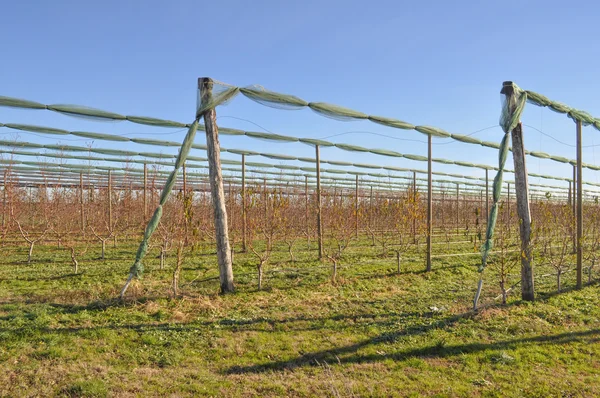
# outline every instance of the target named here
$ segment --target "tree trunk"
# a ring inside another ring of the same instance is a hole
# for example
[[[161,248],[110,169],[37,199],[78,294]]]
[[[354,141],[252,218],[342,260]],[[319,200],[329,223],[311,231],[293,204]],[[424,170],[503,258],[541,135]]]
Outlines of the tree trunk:
[[[258,274],[258,290],[262,290],[263,271],[263,263],[261,260],[257,266]]]
[[[560,270],[558,270],[557,275],[557,290],[559,294],[561,291],[561,277],[562,271]]]
[[[78,262],[76,258],[75,252],[75,248],[74,246],[70,248],[71,259],[73,266],[75,275],[76,274],[78,273]]]
[[[33,242],[30,242],[29,250],[28,254],[28,258],[27,263],[29,264],[31,263],[32,255],[33,250],[35,242],[31,241]]]
[[[397,273],[400,274],[401,272],[401,259],[400,252],[395,253],[397,254]]]
[[[101,259],[104,260],[105,258],[105,248],[106,244],[105,240],[101,240],[102,244],[101,253]]]

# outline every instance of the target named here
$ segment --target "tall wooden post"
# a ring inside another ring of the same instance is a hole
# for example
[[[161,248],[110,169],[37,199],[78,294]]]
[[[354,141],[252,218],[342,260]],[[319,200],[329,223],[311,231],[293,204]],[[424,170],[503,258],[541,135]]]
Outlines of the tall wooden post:
[[[576,141],[577,149],[576,148],[577,156],[577,215],[577,232],[576,236],[577,242],[577,252],[576,285],[577,289],[582,289],[582,262],[583,248],[582,244],[583,234],[583,207],[582,199],[583,195],[582,184],[582,123],[578,119],[576,123],[577,137]]]
[[[529,189],[524,148],[523,133],[522,124],[520,123],[511,131],[515,181],[515,191],[517,203],[517,212],[519,220],[521,243],[521,281],[522,299],[528,301],[534,301],[534,284],[532,260],[532,250],[530,242],[531,238],[531,219],[529,201]],[[501,94],[507,95],[507,103],[511,104],[516,104],[515,93],[512,82],[504,82]],[[516,105],[514,109],[509,109],[512,114],[516,109]]]
[[[433,201],[432,194],[432,136],[428,134],[428,193],[427,216],[427,242],[426,265],[426,270],[427,272],[431,271],[431,263],[432,247],[431,243],[432,227],[432,199]]]
[[[7,211],[7,170],[4,171],[3,186],[3,205],[2,222],[2,226],[3,230],[6,227]]]
[[[245,254],[247,251],[247,229],[246,198],[246,180],[245,159],[245,155],[246,154],[242,153],[242,250]]]
[[[203,113],[206,134],[207,152],[209,163],[209,175],[215,222],[215,231],[221,290],[222,293],[230,292],[234,291],[234,285],[231,255],[228,233],[227,217],[223,185],[223,181],[220,158],[220,145],[218,135],[218,128],[216,122],[216,110],[212,108]],[[209,78],[199,78],[198,81],[201,97],[201,102],[204,107],[212,101],[212,93],[213,81]]]
[[[144,163],[143,168],[143,204],[144,218],[147,219],[148,215],[147,191],[147,165],[148,164]]]
[[[487,168],[485,170],[486,186],[486,190],[485,194],[486,198],[486,228],[489,221],[489,172]]]
[[[369,208],[369,227],[371,228],[373,227],[372,222],[373,224],[373,187],[371,184],[370,189]]]
[[[322,260],[323,258],[323,247],[322,224],[322,204],[321,195],[320,172],[320,156],[319,145],[315,145],[316,155],[316,167],[317,189],[317,227],[318,243],[319,259]]]
[[[84,196],[83,177],[83,173],[80,172],[80,185],[79,189],[80,197],[80,215],[81,231],[84,232],[85,230],[84,208]]]
[[[456,230],[457,236],[459,233],[459,183],[456,183]]]
[[[307,243],[309,240],[310,233],[309,222],[309,205],[308,184],[308,177],[309,176],[305,175],[305,217],[306,229]]]
[[[574,164],[573,166],[572,164],[573,170],[573,190],[572,195],[573,193],[572,200],[572,205],[573,217],[576,217],[576,207],[577,203],[576,202],[577,182],[577,171],[576,164]]]
[[[112,211],[112,170],[108,170],[108,187],[107,191],[108,201],[108,213],[109,229],[112,229],[113,222]]]
[[[417,223],[416,216],[416,208],[417,204],[416,201],[417,197],[416,188],[416,173],[417,172],[413,171],[413,181],[412,186],[413,190],[412,194],[413,198],[413,207],[415,208],[415,212],[413,214],[412,232],[413,238],[413,244],[416,244],[416,221]]]
[[[187,195],[187,177],[186,166],[185,161],[182,166],[183,184],[183,197],[185,201],[185,199]]]
[[[359,183],[359,179],[358,175],[356,175],[355,194],[355,234],[356,238],[358,238],[359,224],[359,202],[358,198],[359,190],[358,191]]]
[[[571,196],[572,186],[571,181],[568,181],[568,198],[567,203],[568,201],[568,206],[571,206]]]
[[[510,183],[507,183],[507,208],[508,236],[510,239],[511,233],[510,225],[511,219],[511,207],[510,188]]]

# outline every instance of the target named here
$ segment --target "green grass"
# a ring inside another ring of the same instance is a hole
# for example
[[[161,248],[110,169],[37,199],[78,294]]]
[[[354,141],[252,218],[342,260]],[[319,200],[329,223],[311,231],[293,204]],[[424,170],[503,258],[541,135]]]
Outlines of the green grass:
[[[533,397],[600,396],[600,292],[596,283],[574,291],[574,272],[564,275],[564,293],[556,294],[554,277],[536,279],[538,299],[535,303],[520,302],[515,291],[506,307],[493,300],[499,293],[492,268],[487,272],[482,303],[485,307],[476,314],[469,311],[477,280],[476,257],[449,257],[434,260],[432,273],[423,273],[424,261],[406,261],[397,275],[394,255],[384,258],[365,239],[345,254],[337,283],[330,283],[328,264],[316,261],[314,250],[307,253],[305,241],[298,241],[297,262],[289,263],[283,247],[272,256],[263,291],[256,291],[255,262],[251,255],[235,254],[236,294],[219,295],[215,257],[207,252],[187,255],[182,276],[182,298],[170,298],[170,279],[174,260],[172,252],[165,270],[158,270],[158,260],[152,251],[143,280],[134,283],[125,302],[115,300],[132,260],[136,242],[108,249],[106,261],[98,260],[98,250],[91,248],[80,262],[80,274],[72,274],[68,253],[53,246],[37,247],[32,264],[26,265],[26,247],[4,247],[0,270],[0,396],[63,396],[67,397],[146,396],[529,396]],[[536,275],[551,273],[549,269],[537,266]],[[439,252],[453,252],[440,245]],[[467,251],[473,248],[467,243],[462,248]]]

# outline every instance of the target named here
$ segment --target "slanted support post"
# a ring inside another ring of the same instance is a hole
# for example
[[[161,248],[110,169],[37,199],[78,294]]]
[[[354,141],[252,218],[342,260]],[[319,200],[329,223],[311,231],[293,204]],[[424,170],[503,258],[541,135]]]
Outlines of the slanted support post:
[[[321,192],[320,169],[320,154],[319,145],[315,145],[316,157],[316,168],[317,190],[316,194],[317,196],[317,225],[318,245],[319,259],[322,260],[324,255],[323,250],[322,222],[322,207]]]
[[[521,289],[522,299],[526,301],[534,301],[534,285],[532,259],[531,236],[531,218],[529,200],[529,189],[525,156],[522,124],[519,122],[511,132],[512,146],[514,166],[515,184],[515,190],[517,205],[517,212],[519,220],[521,243]],[[514,108],[508,110],[512,115],[515,112],[517,103],[515,90],[512,82],[504,82],[501,94],[506,95],[508,104],[512,104]]]
[[[225,293],[234,291],[234,286],[232,265],[228,231],[228,224],[223,185],[223,181],[220,158],[220,145],[218,135],[218,128],[216,122],[216,110],[213,108],[207,110],[203,113],[206,134],[207,152],[209,163],[209,176],[214,213],[216,244],[220,278],[221,292]],[[213,80],[209,78],[199,78],[198,83],[201,99],[201,103],[203,107],[210,103],[212,99]]]
[[[583,196],[582,183],[582,125],[581,121],[577,120],[576,125],[577,137],[576,141],[577,167],[577,212],[576,216],[577,228],[576,234],[577,252],[576,281],[577,290],[582,288],[582,264],[583,248],[582,244],[583,234],[583,205],[582,200]]]
[[[426,265],[426,271],[429,272],[431,271],[432,239],[432,199],[433,201],[432,194],[432,137],[430,133],[428,136],[428,183],[427,216],[427,242]]]
[[[246,180],[245,159],[245,155],[246,154],[242,153],[242,250],[245,254],[247,251],[247,219],[246,206],[247,208],[246,201]]]

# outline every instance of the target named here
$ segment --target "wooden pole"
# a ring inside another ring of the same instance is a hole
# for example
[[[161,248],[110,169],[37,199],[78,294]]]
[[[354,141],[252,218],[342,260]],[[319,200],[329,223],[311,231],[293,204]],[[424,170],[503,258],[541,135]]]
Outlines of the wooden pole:
[[[431,263],[432,247],[431,243],[432,227],[432,186],[432,136],[428,134],[428,194],[427,217],[427,242],[426,265],[426,270],[427,272],[431,271]]]
[[[234,282],[228,231],[228,226],[223,185],[223,181],[220,158],[220,145],[218,135],[218,127],[216,123],[216,110],[212,108],[203,113],[206,134],[207,152],[209,163],[209,177],[211,189],[211,195],[213,204],[216,241],[220,280],[221,292],[225,293],[234,291]],[[207,105],[212,99],[213,80],[209,78],[198,78],[198,84],[201,95],[201,102],[203,106]]]
[[[510,237],[510,228],[511,212],[510,214],[511,208],[510,188],[510,183],[507,183],[507,210],[508,230],[508,236]]]
[[[309,176],[305,175],[305,219],[306,227],[307,243],[309,240],[310,233],[309,224],[309,206],[308,185],[308,177]]]
[[[323,258],[323,247],[322,224],[322,213],[321,215],[322,207],[321,195],[320,172],[320,156],[319,145],[315,145],[316,155],[316,167],[317,189],[317,227],[319,259],[322,260]]]
[[[413,206],[416,207],[417,205],[416,201],[417,197],[416,188],[416,173],[417,172],[413,171],[413,184],[412,188],[413,192],[412,191],[413,199]],[[412,234],[413,236],[413,244],[416,244],[416,222],[417,222],[416,218],[416,214],[413,214]]]
[[[459,233],[459,183],[456,183],[456,228],[457,236]]]
[[[577,215],[577,233],[576,237],[577,241],[577,254],[576,285],[577,289],[582,289],[582,263],[583,247],[582,243],[583,235],[583,207],[582,199],[583,195],[582,184],[582,123],[578,119],[576,123],[577,137],[576,141],[577,149],[576,148],[577,156]]]
[[[359,223],[359,203],[358,199],[359,189],[359,179],[358,175],[356,175],[355,194],[355,235],[357,239],[358,237]]]
[[[247,251],[247,223],[246,202],[246,180],[245,159],[245,155],[246,154],[242,153],[242,231],[242,250],[245,254]]]
[[[576,203],[577,181],[577,173],[576,164],[572,165],[573,169],[573,190],[572,195],[573,193],[572,200],[572,206],[573,216],[576,217]]]
[[[3,209],[2,220],[2,224],[3,230],[6,226],[7,210],[7,170],[4,171],[3,186]]]
[[[568,205],[571,206],[572,199],[571,198],[572,186],[571,181],[568,181]]]
[[[143,168],[143,204],[144,218],[147,219],[148,215],[147,191],[147,165],[148,164],[144,163]]]
[[[108,187],[107,191],[108,199],[108,211],[109,229],[112,229],[113,222],[112,211],[112,172],[110,169],[108,172]]]
[[[521,243],[521,289],[522,299],[526,301],[534,301],[534,284],[532,260],[532,250],[530,242],[531,236],[531,219],[529,201],[529,189],[525,156],[522,125],[520,122],[511,132],[514,167],[515,181],[515,189],[517,204],[517,212],[519,220]],[[501,93],[506,95],[508,104],[516,104],[514,88],[512,82],[504,82]],[[515,108],[509,111],[514,112]]]
[[[489,221],[489,173],[488,169],[485,169],[486,186],[486,190],[485,194],[486,198],[486,228]]]
[[[84,208],[84,198],[83,177],[83,173],[80,172],[80,216],[81,230],[85,232]]]
[[[182,166],[183,182],[183,196],[184,200],[185,200],[187,193],[187,179],[186,166],[185,161]]]

